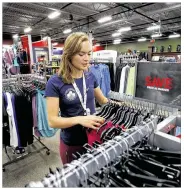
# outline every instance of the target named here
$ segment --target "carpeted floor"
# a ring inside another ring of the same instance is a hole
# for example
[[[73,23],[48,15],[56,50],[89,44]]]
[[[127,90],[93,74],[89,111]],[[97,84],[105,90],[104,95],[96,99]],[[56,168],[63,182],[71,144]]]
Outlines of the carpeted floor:
[[[59,139],[60,131],[58,131],[54,137],[41,139],[43,140],[42,141],[49,149],[50,147],[50,155],[47,155],[45,149],[40,152],[36,153],[16,162],[6,166],[5,168],[5,172],[2,172],[3,178],[3,187],[25,187],[25,185],[32,181],[40,181],[48,172],[49,174],[49,167],[55,170],[57,166],[58,167],[62,167],[62,164],[59,153]],[[33,151],[42,147],[38,142],[35,142],[33,146],[32,144],[27,150]],[[3,148],[2,159],[3,163],[5,163],[9,160]],[[11,158],[16,156],[12,153],[12,148],[8,148],[8,153]]]

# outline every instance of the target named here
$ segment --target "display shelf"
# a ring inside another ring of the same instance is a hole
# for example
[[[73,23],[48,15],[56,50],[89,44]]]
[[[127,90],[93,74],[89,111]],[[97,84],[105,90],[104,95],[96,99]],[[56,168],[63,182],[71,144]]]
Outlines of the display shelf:
[[[152,53],[152,56],[156,56],[157,54],[157,56],[162,55],[181,55],[181,52],[159,52],[161,53],[157,52],[156,53]]]
[[[51,77],[53,75],[46,75],[46,77]]]

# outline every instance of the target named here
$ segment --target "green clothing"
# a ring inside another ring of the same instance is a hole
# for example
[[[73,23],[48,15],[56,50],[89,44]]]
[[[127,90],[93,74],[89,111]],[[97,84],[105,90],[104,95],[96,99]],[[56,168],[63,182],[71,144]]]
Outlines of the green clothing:
[[[130,95],[134,95],[134,89],[135,85],[134,87],[135,79],[135,66],[133,67],[131,67],[129,71],[128,77],[126,90],[126,94]]]

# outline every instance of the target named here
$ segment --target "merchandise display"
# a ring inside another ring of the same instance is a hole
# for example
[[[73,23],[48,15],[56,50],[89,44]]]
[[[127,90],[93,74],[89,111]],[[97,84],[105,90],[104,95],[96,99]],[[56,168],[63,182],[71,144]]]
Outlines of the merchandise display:
[[[181,3],[151,2],[144,3],[136,2],[77,2],[54,2],[9,2],[3,3],[2,18],[3,35],[2,40],[2,168],[2,187],[10,188],[21,187],[33,188],[114,187],[155,187],[170,188],[181,187],[182,183],[181,174],[181,161],[182,119],[181,108],[182,104],[181,83],[181,53]]]

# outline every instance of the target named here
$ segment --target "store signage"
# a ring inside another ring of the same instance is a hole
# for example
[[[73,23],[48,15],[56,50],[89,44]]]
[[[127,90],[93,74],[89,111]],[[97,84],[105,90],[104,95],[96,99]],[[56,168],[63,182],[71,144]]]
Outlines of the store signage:
[[[136,90],[135,97],[146,99],[156,102],[166,103],[168,104],[172,103],[173,105],[180,106],[181,102],[177,100],[179,95],[181,95],[181,64],[177,63],[162,63],[158,62],[150,63],[139,62],[137,66]]]
[[[112,59],[113,63],[116,63],[117,53],[117,51],[111,50],[99,50],[101,51],[93,52],[93,54],[92,58],[95,59],[99,59],[97,58],[104,59],[102,58],[107,59],[109,58]]]
[[[152,89],[156,90],[165,91],[169,92],[170,90],[171,88],[172,90],[172,83],[173,79],[171,78],[161,78],[157,77],[151,78],[150,76],[146,76],[145,81],[145,85],[146,85],[148,89]]]
[[[39,51],[44,51],[46,49],[44,48],[34,48],[34,50]]]

